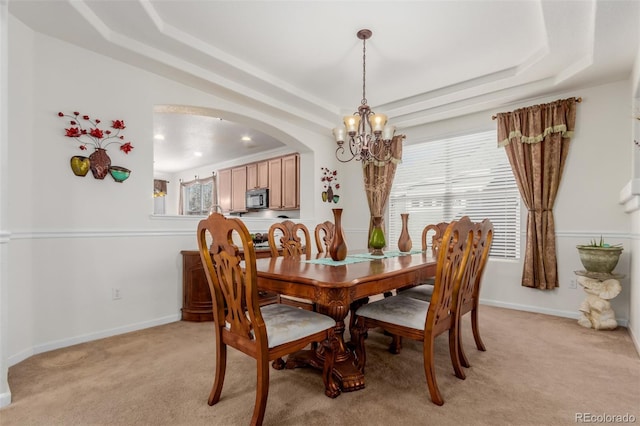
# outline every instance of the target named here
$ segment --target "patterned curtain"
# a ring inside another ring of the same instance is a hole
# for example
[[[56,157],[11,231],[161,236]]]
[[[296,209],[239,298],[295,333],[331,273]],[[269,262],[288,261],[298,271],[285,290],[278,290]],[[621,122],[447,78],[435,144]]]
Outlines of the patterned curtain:
[[[391,189],[397,165],[402,159],[402,145],[405,135],[399,135],[394,137],[391,143],[391,161],[385,162],[368,161],[363,163],[364,186],[370,212],[370,216],[369,231],[367,235],[370,235],[373,227],[373,216],[383,216]],[[384,231],[384,222],[380,225]]]
[[[167,195],[167,185],[168,181],[164,180],[154,179],[154,197],[163,197]]]
[[[523,108],[510,112],[497,114],[498,147],[505,147],[521,196],[528,210],[525,254],[522,281],[522,286],[530,287],[544,290],[558,287],[556,248],[553,208],[575,125],[575,97],[550,103]]]

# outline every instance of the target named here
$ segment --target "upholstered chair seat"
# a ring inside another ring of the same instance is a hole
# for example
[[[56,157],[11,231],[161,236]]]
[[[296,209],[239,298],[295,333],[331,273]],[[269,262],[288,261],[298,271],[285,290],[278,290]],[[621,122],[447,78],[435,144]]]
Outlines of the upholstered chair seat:
[[[316,312],[298,308],[283,304],[271,304],[260,308],[266,328],[267,333],[268,347],[271,348],[320,332],[328,328],[335,327],[337,323],[332,318]]]
[[[379,321],[390,323],[394,323],[400,326],[420,330],[424,330],[426,315],[429,307],[429,303],[414,298],[399,296],[391,296],[378,301],[365,304],[356,311],[356,315],[365,317]]]

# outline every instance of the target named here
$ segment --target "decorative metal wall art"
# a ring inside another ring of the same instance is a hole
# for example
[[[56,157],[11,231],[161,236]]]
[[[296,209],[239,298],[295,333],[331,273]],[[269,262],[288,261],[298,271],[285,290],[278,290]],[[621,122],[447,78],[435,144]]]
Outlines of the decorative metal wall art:
[[[321,194],[323,202],[338,203],[340,196],[334,192],[339,189],[341,185],[337,181],[337,170],[331,170],[325,167],[321,167],[322,175],[321,180],[323,183],[324,190]]]
[[[81,156],[73,156],[70,161],[71,169],[76,176],[85,177],[90,169],[94,178],[101,180],[109,173],[116,182],[122,182],[130,176],[131,170],[120,166],[111,166],[111,159],[107,153],[106,147],[112,144],[118,144],[121,151],[127,154],[134,148],[130,142],[124,142],[124,136],[120,135],[120,131],[126,128],[124,120],[111,120],[111,129],[104,130],[99,127],[101,119],[92,119],[87,115],[82,115],[78,112],[73,112],[73,116],[59,111],[58,116],[69,118],[69,128],[65,128],[65,136],[76,140],[80,143],[79,148],[84,151],[88,149],[87,144],[94,148],[94,152],[87,157]]]

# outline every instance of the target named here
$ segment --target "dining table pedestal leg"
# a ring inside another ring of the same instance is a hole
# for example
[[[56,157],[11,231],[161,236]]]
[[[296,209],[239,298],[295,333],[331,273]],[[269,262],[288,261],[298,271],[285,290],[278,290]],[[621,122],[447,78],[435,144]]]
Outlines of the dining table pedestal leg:
[[[329,307],[318,305],[318,312],[329,315],[336,320],[335,337],[338,341],[336,345],[338,349],[335,358],[333,372],[334,377],[337,381],[340,387],[342,392],[356,391],[365,387],[364,375],[356,366],[354,353],[345,345],[344,338],[345,324],[344,320],[348,313],[348,308],[341,306],[331,306]],[[324,363],[324,351],[323,344],[314,349],[299,351],[289,355],[285,364],[285,368],[289,369],[310,366],[322,370]]]

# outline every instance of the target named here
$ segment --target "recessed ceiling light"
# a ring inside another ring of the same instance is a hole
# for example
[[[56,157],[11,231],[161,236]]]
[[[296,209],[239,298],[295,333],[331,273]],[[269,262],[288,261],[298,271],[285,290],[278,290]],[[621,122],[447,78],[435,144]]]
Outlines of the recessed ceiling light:
[[[241,140],[246,142],[251,141],[251,138],[248,136],[243,136],[241,139]]]
[[[156,134],[155,136],[154,134],[154,139],[159,140],[163,140],[165,139],[164,135],[160,134]]]
[[[198,157],[202,157],[203,155],[203,153],[201,152],[196,152],[198,151],[194,152],[194,156]]]

